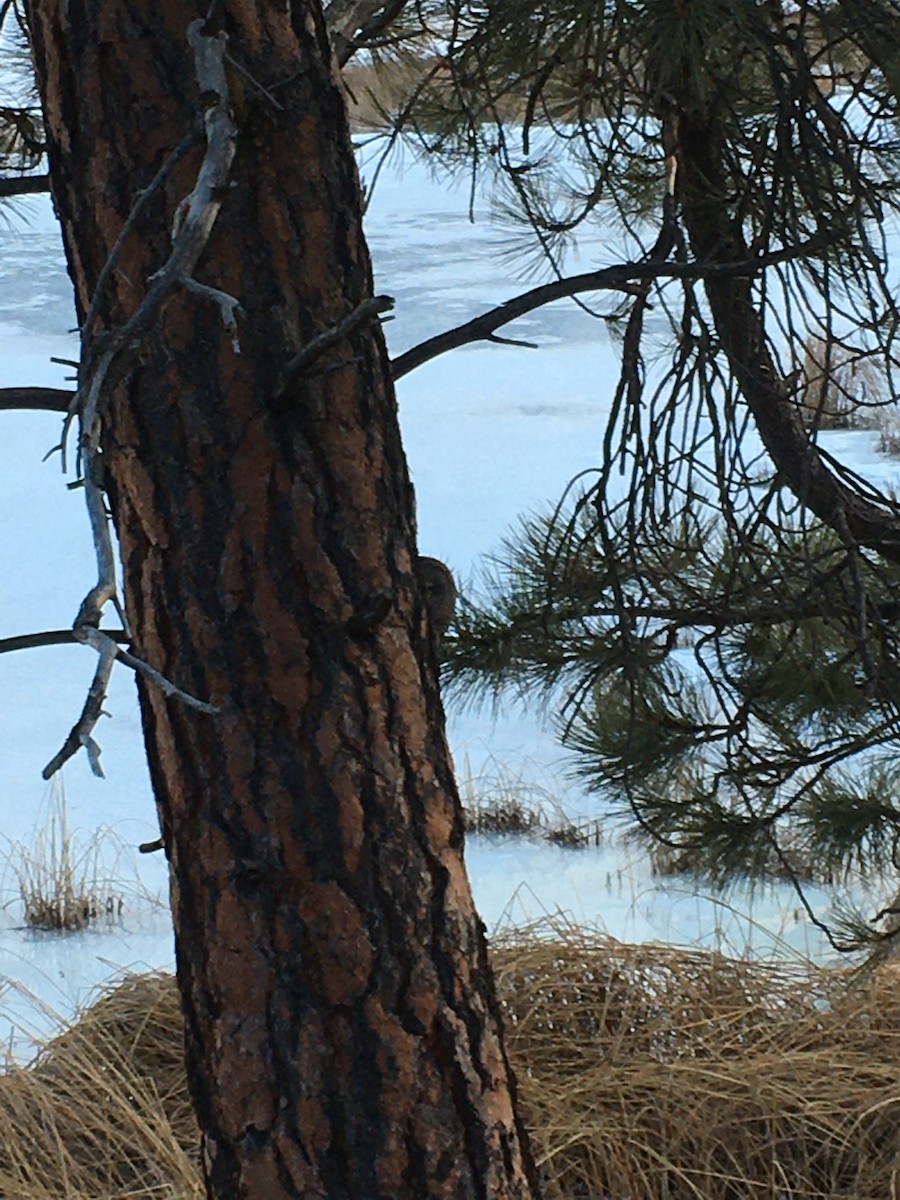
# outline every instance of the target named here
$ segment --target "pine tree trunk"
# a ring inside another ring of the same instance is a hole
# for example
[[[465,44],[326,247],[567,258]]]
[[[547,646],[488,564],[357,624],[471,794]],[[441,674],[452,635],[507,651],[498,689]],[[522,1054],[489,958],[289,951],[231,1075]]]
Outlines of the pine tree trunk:
[[[186,1019],[188,1071],[201,1130],[208,1193],[220,1199],[530,1197],[536,1185],[514,1104],[484,940],[463,866],[461,817],[445,741],[434,654],[416,581],[413,504],[379,322],[361,322],[315,357],[278,398],[286,362],[373,294],[353,154],[317,4],[268,0],[225,0],[210,11],[228,38],[227,76],[237,133],[230,186],[193,278],[240,300],[235,343],[211,294],[179,287],[128,354],[128,370],[103,401],[102,464],[118,537],[135,652],[180,687],[221,706],[219,716],[204,715],[146,685],[141,696],[148,757],[170,864],[178,975]],[[82,321],[105,263],[136,199],[203,113],[186,27],[208,7],[183,0],[31,0],[35,56],[50,139],[52,183]],[[150,277],[166,261],[178,205],[193,187],[204,150],[202,133],[134,223],[96,311],[94,338],[122,326],[147,293]]]

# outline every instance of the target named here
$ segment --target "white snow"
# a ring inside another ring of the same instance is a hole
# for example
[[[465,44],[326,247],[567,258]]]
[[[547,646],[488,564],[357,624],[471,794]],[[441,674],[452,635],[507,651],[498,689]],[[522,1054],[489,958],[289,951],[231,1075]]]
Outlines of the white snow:
[[[398,387],[403,435],[417,494],[420,549],[446,560],[466,586],[478,557],[493,550],[520,514],[555,501],[572,475],[595,465],[616,370],[603,323],[562,302],[503,331],[542,343],[539,350],[474,345],[443,356],[403,379]],[[106,780],[94,779],[83,754],[65,766],[64,783],[71,824],[84,844],[101,825],[112,828],[108,870],[127,901],[121,921],[77,935],[38,935],[23,930],[14,891],[14,848],[0,877],[0,1041],[22,1026],[44,1032],[56,1017],[67,1017],[97,983],[123,969],[173,965],[163,857],[121,852],[157,835],[133,680],[119,668],[99,732]],[[602,926],[618,937],[721,945],[736,951],[788,948],[821,956],[823,946],[787,887],[731,897],[730,906],[654,882],[643,859],[615,844],[575,851],[505,839],[472,837],[466,852],[477,903],[489,930],[501,921],[529,922],[548,915]],[[468,191],[436,182],[421,165],[387,169],[376,188],[366,223],[376,268],[376,290],[397,297],[396,318],[385,327],[395,353],[523,290],[499,250],[502,237],[480,201],[477,224],[467,221]],[[57,456],[41,461],[59,439],[61,421],[48,414],[2,413],[0,561],[7,563],[0,590],[0,637],[69,625],[94,574],[92,551],[80,492],[67,491]],[[0,655],[0,835],[9,843],[28,842],[47,817],[49,795],[40,770],[58,748],[80,710],[94,667],[93,651],[73,646]],[[32,224],[3,231],[0,261],[0,385],[64,386],[65,370],[48,360],[75,357],[74,312],[59,237],[48,200],[27,201]],[[511,706],[495,721],[490,713],[450,712],[449,727],[456,764],[476,778],[503,771],[555,794],[574,817],[596,814],[597,806],[568,782],[559,747],[536,715]],[[844,434],[838,447],[850,465],[881,477],[897,475],[894,465],[873,457],[873,434]],[[576,271],[612,261],[600,238],[581,246]],[[813,889],[809,899],[824,913],[829,898]]]

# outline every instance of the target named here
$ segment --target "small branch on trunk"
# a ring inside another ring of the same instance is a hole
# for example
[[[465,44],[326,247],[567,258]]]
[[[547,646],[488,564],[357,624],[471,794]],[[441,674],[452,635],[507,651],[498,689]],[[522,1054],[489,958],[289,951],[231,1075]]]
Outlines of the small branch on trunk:
[[[0,654],[13,652],[21,650],[78,643],[74,629],[46,631],[4,638],[0,639]],[[101,631],[105,637],[115,642],[127,644],[130,640],[129,634],[123,629],[107,629]]]
[[[94,465],[92,459],[88,464],[89,469],[84,478],[84,487],[95,552],[99,580],[83,600],[73,626],[77,636],[85,625],[98,629],[105,603],[116,595],[115,563],[112,542],[102,491],[91,475]]]
[[[98,568],[98,581],[82,602],[73,626],[73,636],[76,641],[94,645],[101,655],[81,714],[60,750],[43,770],[43,778],[48,779],[83,746],[86,751],[91,769],[95,776],[104,777],[100,762],[100,748],[91,735],[102,713],[110,677],[118,651],[115,641],[97,630],[106,601],[116,596],[114,557],[102,493],[96,483],[86,476],[84,484]],[[89,630],[103,640],[92,643],[88,635]]]
[[[257,79],[238,61],[230,54],[226,52],[225,58],[259,93],[263,95],[270,104],[278,111],[284,111],[284,107],[276,98],[268,88],[267,88]]]
[[[489,334],[485,340],[495,344],[527,349],[539,349],[538,343],[526,341],[525,340],[502,336],[497,334]]]
[[[238,300],[229,294],[219,289],[202,284],[192,279],[187,279],[182,282],[187,290],[215,304],[220,310],[223,326],[230,337],[232,349],[237,356],[241,353],[237,325],[237,315],[243,311]]]
[[[188,30],[188,37],[196,56],[198,81],[202,95],[218,95],[218,100],[205,111],[204,118],[207,146],[194,189],[178,208],[173,225],[173,248],[165,264],[148,279],[150,286],[144,298],[124,326],[114,332],[105,346],[97,370],[105,374],[114,358],[127,349],[150,327],[165,300],[176,288],[187,284],[206,245],[226,194],[235,148],[236,129],[229,111],[227,85],[223,64],[225,36],[207,37],[202,34],[203,21],[193,21]],[[181,141],[164,167],[170,169],[194,139],[193,133]],[[165,177],[162,169],[150,187],[157,187]],[[81,365],[91,367],[91,356],[89,347]],[[89,414],[85,412],[84,429],[90,429]],[[90,338],[90,328],[84,328],[83,338]],[[137,201],[142,206],[148,189]],[[80,404],[81,387],[75,403]],[[120,246],[118,239],[111,254]]]
[[[324,9],[325,22],[339,67],[344,67],[356,52],[366,46],[371,38],[379,36],[399,16],[406,5],[406,0],[337,0],[332,0]]]
[[[116,646],[112,639],[99,629],[87,625],[75,631],[76,640],[81,641],[91,646],[102,655],[106,653],[110,644],[114,646],[116,658],[152,683],[167,696],[178,700],[189,707],[209,715],[216,715],[221,711],[219,707],[197,698],[175,685],[161,673],[150,666],[146,662],[127,651]]]
[[[218,707],[198,699],[174,685],[167,678],[140,659],[117,646],[116,642],[129,640],[126,631],[105,632],[86,624],[74,627],[66,639],[88,645],[99,653],[99,662],[82,713],[70,732],[63,746],[43,770],[43,778],[48,779],[83,746],[86,750],[92,772],[100,778],[104,776],[99,760],[100,748],[92,736],[95,725],[104,712],[103,708],[114,663],[117,659],[146,678],[165,694],[198,711],[214,716],[220,711]],[[35,639],[49,635],[25,635]],[[49,640],[31,644],[55,644]],[[21,642],[26,639],[6,639]],[[0,641],[0,653],[4,645]]]
[[[67,413],[76,394],[73,390],[34,387],[0,388],[0,411],[22,410],[31,411],[48,411],[62,413]]]
[[[369,298],[361,303],[333,326],[315,337],[297,352],[284,368],[275,389],[273,400],[277,404],[284,400],[285,393],[293,381],[300,375],[319,357],[325,352],[338,344],[363,323],[381,313],[393,309],[395,301],[392,297],[383,295]]]
[[[88,312],[82,326],[83,336],[89,336],[107,283],[119,259],[124,243],[152,198],[157,194],[173,169],[188,150],[200,141],[200,128],[193,128],[170,153],[148,186],[137,194],[134,205],[113,246],[97,280]]]
[[[91,769],[95,776],[103,778],[104,774],[99,762],[100,748],[91,735],[101,715],[117,650],[115,643],[110,640],[102,651],[81,715],[71,730],[63,746],[44,768],[41,776],[47,781],[71,758],[83,747],[86,751]]]

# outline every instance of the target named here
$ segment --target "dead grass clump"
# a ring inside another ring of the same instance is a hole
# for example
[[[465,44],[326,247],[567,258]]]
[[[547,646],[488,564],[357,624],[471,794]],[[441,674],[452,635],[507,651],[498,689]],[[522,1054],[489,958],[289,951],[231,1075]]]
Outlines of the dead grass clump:
[[[876,424],[878,432],[877,452],[896,458],[900,457],[900,411],[896,403],[878,411],[878,418]]]
[[[453,72],[444,56],[412,48],[402,51],[395,47],[390,55],[353,60],[341,71],[341,82],[344,90],[351,127],[358,130],[382,130],[396,123],[396,114],[406,112],[412,103],[416,128],[420,133],[431,130],[438,132],[446,127],[446,113],[455,109]],[[583,94],[566,86],[554,86],[544,89],[540,110],[531,114],[538,125],[575,120],[579,114],[585,115]],[[505,122],[521,122],[532,105],[527,87],[520,91],[504,90],[493,98],[491,114]]]
[[[603,824],[597,819],[575,821],[568,816],[562,805],[549,790],[511,774],[501,767],[491,775],[473,776],[467,757],[460,777],[464,825],[466,833],[527,837],[539,839],[561,847],[574,849],[602,845],[604,838]]]
[[[548,940],[516,934],[492,948],[499,992],[506,1011],[509,1051],[518,1073],[523,1114],[533,1136],[548,1200],[612,1197],[633,1200],[735,1200],[739,1198],[865,1200],[895,1196],[900,1176],[900,1002],[896,972],[888,970],[851,985],[844,973],[733,960],[715,954],[655,946],[626,946],[578,931],[561,941],[557,929]]]
[[[513,932],[493,942],[491,953],[523,1110],[544,1180],[546,1200],[790,1200],[884,1200],[897,1194],[900,1175],[900,975],[890,966],[854,982],[841,972],[731,960],[720,955],[654,946],[624,946],[609,938],[555,929]],[[201,1196],[195,1153],[196,1133],[186,1095],[181,1053],[181,1022],[174,981],[162,975],[131,978],[89,1010],[75,1027],[50,1044],[34,1066],[0,1076],[0,1195],[25,1200],[91,1200],[132,1197],[174,1200]]]
[[[0,1076],[0,1196],[18,1200],[198,1200],[204,1195],[197,1164],[197,1129],[186,1091],[182,1049],[181,1012],[172,976],[151,974],[132,977],[94,1003],[71,1028],[48,1044],[32,1066],[12,1068]]]
[[[402,57],[370,63],[351,62],[342,70],[341,79],[347,102],[348,113],[352,127],[362,129],[382,128],[385,121],[385,114],[401,110],[424,80],[432,75],[437,64],[433,58],[406,55]]]
[[[604,844],[605,836],[602,822],[594,819],[577,822],[564,818],[557,823],[551,824],[544,832],[544,838],[548,843],[568,849],[580,849],[590,847],[598,847]]]
[[[510,795],[497,795],[468,800],[464,807],[464,825],[467,833],[493,833],[512,836],[523,836],[533,834],[541,828],[542,818],[540,812],[530,807],[518,797]]]
[[[799,401],[805,424],[812,429],[864,429],[878,427],[880,410],[884,405],[890,407],[891,390],[882,365],[875,358],[834,339],[830,340],[817,334],[809,334],[803,344],[803,360],[799,375]]]
[[[104,852],[113,836],[108,829],[99,829],[84,845],[78,841],[69,828],[65,794],[61,784],[51,788],[47,813],[36,828],[31,843],[12,843],[3,855],[12,871],[21,903],[24,922],[29,928],[44,931],[75,932],[99,921],[113,922],[121,918],[124,908],[124,897],[116,886],[104,876]]]
[[[490,795],[466,800],[463,810],[466,833],[493,834],[536,838],[567,849],[579,849],[603,844],[604,836],[602,823],[596,819],[575,823],[560,811],[548,815],[543,809],[531,807],[526,801],[514,795]]]

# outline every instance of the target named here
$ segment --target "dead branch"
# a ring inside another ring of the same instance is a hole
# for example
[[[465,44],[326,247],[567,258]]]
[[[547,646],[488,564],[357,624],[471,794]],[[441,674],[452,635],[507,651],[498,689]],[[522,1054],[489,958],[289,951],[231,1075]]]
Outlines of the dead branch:
[[[92,772],[100,778],[104,777],[99,761],[100,750],[92,735],[94,727],[104,711],[103,707],[116,654],[115,642],[110,641],[103,649],[82,711],[61,748],[45,767],[41,775],[45,780],[49,779],[71,758],[83,747],[86,751]]]
[[[284,111],[284,106],[279,102],[270,89],[265,87],[260,81],[247,70],[245,66],[230,54],[226,52],[225,57],[229,64],[235,68],[254,89],[264,96],[268,103],[278,111]]]
[[[496,337],[494,331],[515,319],[556,300],[591,291],[614,289],[636,292],[639,286],[630,281],[649,278],[699,278],[726,274],[747,275],[788,259],[814,253],[818,245],[809,242],[793,250],[732,264],[710,263],[622,264],[552,282],[524,293],[459,326],[428,339],[395,358],[391,366],[395,381],[441,354],[478,340],[505,343],[505,339]],[[15,410],[70,412],[77,393],[69,390],[45,388],[0,388],[0,411]],[[341,339],[352,327],[340,323],[305,346],[286,369],[277,396],[282,394],[288,374],[298,373],[318,355]],[[239,312],[239,302],[234,298],[188,279],[183,285],[219,304],[223,312],[223,323],[232,337],[237,336],[233,313]],[[370,308],[361,313],[353,313],[344,321],[359,320],[387,308]],[[508,339],[509,343],[534,348],[534,344]]]
[[[133,207],[114,244],[97,280],[88,312],[82,326],[83,331],[89,336],[107,283],[119,259],[124,243],[152,198],[158,193],[168,176],[187,151],[198,143],[200,135],[199,128],[194,128],[186,135],[167,157],[148,186],[137,194]]]
[[[336,0],[332,0],[324,9],[325,21],[339,67],[344,67],[357,51],[367,45],[370,39],[378,36],[395,21],[407,4],[406,0]]]
[[[131,653],[116,646],[113,640],[103,631],[87,623],[72,631],[76,640],[92,646],[102,656],[108,653],[111,643],[115,652],[114,657],[151,682],[167,696],[178,700],[187,706],[207,714],[215,714],[220,711],[218,707],[198,699],[175,685],[162,674]]]
[[[107,515],[102,491],[91,475],[93,460],[89,459],[87,463],[88,469],[84,479],[85,494],[95,551],[98,573],[98,581],[83,600],[73,626],[77,636],[86,625],[96,629],[99,625],[105,605],[116,593],[115,562]]]
[[[0,639],[0,654],[36,648],[69,644],[77,644],[79,640],[73,628],[62,630],[54,630],[15,636]],[[107,629],[101,631],[108,639],[121,643],[129,643],[130,635],[123,629]]]
[[[64,413],[68,411],[76,392],[65,389],[30,387],[0,389],[0,411],[20,410],[33,411],[48,411]]]
[[[369,298],[361,303],[333,326],[315,337],[298,351],[285,367],[276,386],[273,399],[276,403],[282,401],[289,386],[299,375],[303,374],[316,359],[329,349],[340,343],[354,330],[366,321],[382,312],[392,309],[394,305],[394,298],[383,295]]]
[[[237,324],[237,315],[244,313],[238,300],[220,289],[202,284],[190,278],[183,281],[185,289],[212,302],[219,307],[222,323],[231,340],[232,348],[235,354],[240,354],[240,347]]]
[[[148,188],[140,194],[98,280],[93,301],[82,330],[82,352],[79,387],[67,411],[62,441],[63,450],[72,419],[79,418],[78,465],[82,475],[97,563],[97,581],[82,602],[73,626],[73,638],[97,650],[99,661],[82,713],[59,752],[44,769],[46,779],[83,746],[95,774],[101,775],[99,749],[91,734],[102,712],[112,666],[118,658],[173,698],[207,714],[219,710],[183,691],[150,666],[117,646],[114,640],[98,629],[104,607],[110,601],[122,612],[117,600],[114,556],[109,525],[97,469],[101,437],[100,401],[121,367],[118,361],[152,325],[164,301],[175,288],[186,285],[207,242],[219,212],[230,174],[236,131],[229,111],[227,82],[224,67],[225,35],[206,36],[202,19],[188,27],[188,38],[195,55],[196,70],[201,96],[217,98],[205,109],[204,124],[207,146],[194,189],[177,210],[171,252],[164,266],[152,276],[146,296],[125,324],[104,340],[102,353],[95,355],[91,327],[104,281],[109,278],[113,260],[147,200],[195,138],[193,132],[180,143]],[[221,306],[224,298],[218,292],[215,299]]]

